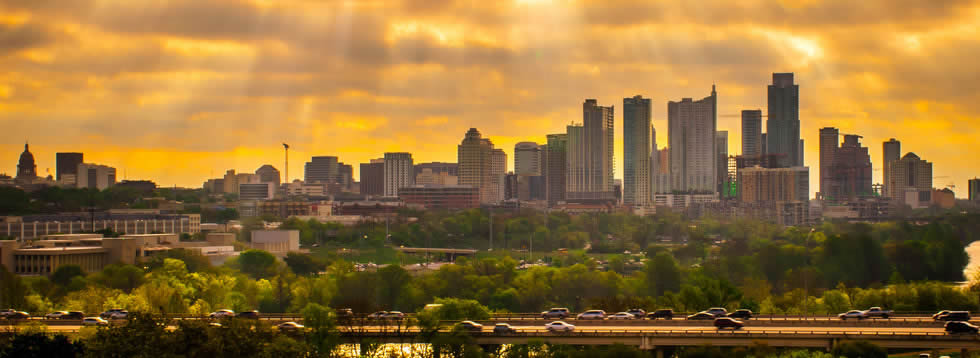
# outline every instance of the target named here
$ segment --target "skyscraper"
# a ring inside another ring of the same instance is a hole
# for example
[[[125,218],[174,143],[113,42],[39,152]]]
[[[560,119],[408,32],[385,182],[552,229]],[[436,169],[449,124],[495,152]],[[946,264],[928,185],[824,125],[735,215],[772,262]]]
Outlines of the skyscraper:
[[[768,137],[767,133],[762,133],[760,137],[760,151],[762,155],[767,155],[768,153]]]
[[[379,158],[377,159],[373,159],[368,163],[360,163],[360,193],[364,195],[373,195],[377,196],[384,195],[384,158]]]
[[[78,165],[83,163],[83,153],[71,152],[61,152],[56,154],[56,180],[61,182],[63,174],[76,175],[77,177],[77,171]]]
[[[717,131],[715,137],[716,163],[715,162],[716,168],[717,192],[722,193],[726,192],[725,188],[728,181],[728,131]]]
[[[839,144],[839,129],[831,127],[827,127],[819,129],[820,145],[819,158],[820,192],[821,196],[829,196],[831,192],[830,188],[832,176],[832,168],[834,160]]]
[[[506,188],[507,160],[507,156],[503,150],[498,148],[496,148],[491,150],[490,154],[491,190],[491,195],[493,198],[495,203],[505,200]]]
[[[415,176],[413,160],[410,153],[400,152],[390,153],[384,153],[384,196],[389,197],[398,197],[398,189],[414,185]]]
[[[768,118],[767,123],[768,145],[768,153],[780,155],[777,167],[783,167],[802,166],[799,153],[800,131],[799,106],[799,87],[794,82],[794,73],[773,73],[773,83],[768,86]]]
[[[516,175],[533,176],[537,176],[541,175],[541,169],[540,165],[541,157],[539,145],[533,142],[520,142],[515,145],[514,153],[514,172]]]
[[[501,159],[502,152],[495,154],[492,142],[488,139],[482,137],[480,132],[475,128],[471,127],[458,147],[458,184],[479,188],[481,203],[497,203],[502,199],[504,192],[504,179],[505,169],[500,172],[501,167],[506,167],[506,155],[503,156],[504,163],[494,163]]]
[[[583,104],[583,124],[579,126],[568,126],[568,169],[566,187],[566,200],[614,200],[615,196],[613,191],[614,151],[614,106],[606,107],[598,106],[596,99],[587,99]]]
[[[761,110],[743,110],[741,113],[742,155],[748,157],[757,157],[762,155],[762,147],[760,142],[762,137],[761,128],[762,113]]]
[[[888,192],[890,198],[897,202],[906,202],[907,193],[913,192],[918,193],[929,191],[931,192],[933,186],[932,179],[932,163],[927,161],[923,160],[915,154],[910,152],[898,160],[890,163],[889,177],[887,181],[887,186],[891,188]]]
[[[831,168],[831,174],[828,199],[832,201],[850,201],[860,197],[872,195],[872,165],[868,148],[861,145],[860,140],[861,136],[855,135],[844,135],[844,141],[836,151]]]
[[[899,160],[901,156],[901,143],[892,137],[889,141],[883,142],[883,156],[882,167],[883,171],[882,188],[884,196],[889,196],[889,189],[887,183],[887,178],[889,178],[890,169],[889,164],[894,161]]]
[[[311,158],[311,161],[306,163],[304,167],[304,181],[307,183],[337,183],[339,176],[338,158],[335,156],[316,156]]]
[[[624,143],[623,192],[623,200],[625,205],[646,206],[650,200],[651,170],[651,101],[637,95],[631,98],[623,98],[623,139]]]
[[[695,192],[716,192],[717,152],[715,148],[715,140],[717,121],[717,96],[714,85],[710,96],[694,102],[691,98],[685,98],[678,102],[668,102],[668,133],[670,153],[670,174],[671,180],[670,189],[674,191]]]
[[[565,200],[566,186],[567,145],[568,141],[568,134],[547,134],[547,145],[546,198],[551,206]]]

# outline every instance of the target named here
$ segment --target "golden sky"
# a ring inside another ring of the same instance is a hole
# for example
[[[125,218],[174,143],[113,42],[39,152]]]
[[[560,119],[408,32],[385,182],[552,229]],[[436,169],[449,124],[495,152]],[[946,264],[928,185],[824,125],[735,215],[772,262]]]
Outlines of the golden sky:
[[[468,128],[476,127],[512,157],[515,142],[543,140],[546,133],[561,133],[570,121],[581,121],[581,102],[588,97],[616,107],[617,142],[622,136],[622,98],[639,94],[651,98],[658,146],[666,145],[666,101],[708,96],[712,84],[718,85],[719,130],[729,129],[730,153],[740,152],[740,110],[765,109],[771,72],[794,72],[800,85],[802,134],[807,143],[806,162],[811,168],[811,192],[817,189],[818,127],[833,126],[865,137],[880,182],[882,142],[893,137],[902,141],[902,148],[934,163],[935,187],[955,184],[958,196],[966,195],[966,180],[980,175],[980,0],[786,0],[782,1],[472,0],[118,0],[0,0],[0,126],[5,132],[0,151],[0,170],[12,175],[25,140],[30,142],[40,173],[54,173],[55,151],[83,151],[86,161],[116,166],[120,177],[153,180],[162,185],[196,186],[228,169],[251,172],[267,162],[283,170],[282,141],[291,144],[290,178],[302,177],[303,163],[314,155],[335,155],[354,166],[389,151],[411,151],[416,161],[456,161],[456,147]],[[621,176],[622,144],[617,145],[617,176]]]

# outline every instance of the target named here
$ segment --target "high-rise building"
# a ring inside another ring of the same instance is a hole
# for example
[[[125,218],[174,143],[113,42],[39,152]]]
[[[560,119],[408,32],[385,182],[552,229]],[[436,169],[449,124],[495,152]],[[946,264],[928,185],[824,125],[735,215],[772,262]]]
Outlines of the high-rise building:
[[[501,150],[497,154],[490,139],[483,138],[480,132],[475,128],[471,127],[458,147],[458,181],[460,185],[476,187],[480,189],[480,202],[493,204],[501,201],[504,194],[504,176],[506,172],[506,154]],[[499,162],[503,158],[503,163]]]
[[[78,165],[77,170],[77,188],[92,188],[100,190],[103,190],[115,184],[116,182],[116,169],[108,166],[95,164],[83,163]]]
[[[263,183],[273,183],[276,189],[280,186],[281,182],[280,172],[276,168],[271,165],[266,164],[262,166],[255,171],[255,174],[259,177],[259,181]]]
[[[910,197],[915,197],[926,192],[930,194],[923,194],[927,197],[917,200],[920,201],[931,201],[930,197],[933,186],[932,179],[932,163],[921,159],[915,154],[910,152],[898,160],[890,163],[889,177],[885,185],[892,189],[888,189],[888,195],[896,202],[909,203],[914,200],[906,200]]]
[[[546,184],[546,199],[551,207],[560,202],[565,201],[566,185],[567,152],[568,134],[548,134],[547,137]]]
[[[891,138],[889,141],[883,142],[883,159],[882,163],[883,177],[882,182],[883,186],[882,190],[884,196],[889,196],[889,189],[887,183],[887,178],[889,178],[890,169],[889,164],[894,161],[899,160],[901,156],[901,142],[896,140],[895,138]]]
[[[453,177],[458,176],[458,163],[440,162],[428,162],[426,163],[419,163],[415,164],[415,176],[422,174],[425,169],[430,169],[432,174],[437,175],[444,173],[448,175]]]
[[[678,102],[668,102],[668,133],[670,153],[670,161],[671,190],[687,192],[716,192],[717,188],[716,171],[717,152],[715,148],[715,140],[717,120],[717,96],[714,85],[710,96],[694,102],[691,98],[685,98]]]
[[[819,185],[821,197],[831,195],[832,168],[839,144],[839,129],[831,127],[826,127],[819,130],[819,143],[820,147],[819,154],[819,175],[820,181]]]
[[[361,194],[379,196],[384,195],[384,158],[379,158],[377,159],[373,159],[368,163],[360,163],[360,190]]]
[[[83,163],[83,153],[73,152],[60,152],[56,154],[56,181],[62,181],[62,175],[67,174],[75,176],[77,172],[78,165]]]
[[[768,155],[768,137],[767,133],[762,133],[760,137],[760,145],[761,155]]]
[[[805,150],[804,139],[800,139],[799,141],[797,162],[799,167],[800,166],[804,165],[805,161]]]
[[[868,148],[861,145],[860,140],[861,136],[855,135],[844,135],[844,140],[840,147],[836,150],[830,172],[829,195],[825,195],[825,199],[838,202],[852,201],[862,197],[867,197],[873,195],[872,186],[872,166]]]
[[[566,183],[566,201],[614,200],[613,186],[614,116],[614,107],[608,107],[598,106],[596,99],[587,99],[583,104],[583,125],[574,125],[568,126],[567,162],[568,168]]]
[[[15,178],[19,181],[32,181],[37,177],[35,160],[33,154],[29,150],[28,144],[25,143],[24,151],[21,155],[17,167],[17,174]]]
[[[809,168],[805,167],[779,168],[771,168],[753,167],[739,170],[740,182],[741,189],[738,193],[741,201],[749,203],[760,202],[790,202],[797,201],[806,202],[809,198]]]
[[[446,171],[436,172],[431,168],[424,168],[421,173],[416,174],[415,181],[415,185],[449,185],[453,186],[458,185],[458,177],[454,175],[451,175]]]
[[[351,165],[340,162],[338,164],[338,176],[337,183],[341,191],[349,191],[354,183],[353,176],[353,169]],[[414,176],[414,170],[413,173]]]
[[[717,159],[715,164],[716,168],[717,192],[722,193],[726,192],[725,188],[729,184],[728,171],[728,131],[717,131],[715,138],[715,147]]]
[[[780,167],[802,166],[799,153],[800,131],[799,106],[799,86],[794,83],[794,73],[773,73],[773,83],[768,86],[768,118],[767,123],[768,145],[767,152],[780,155],[779,162]]]
[[[540,165],[541,157],[539,145],[533,142],[520,142],[515,145],[514,152],[514,172],[516,175],[531,176],[537,176],[541,175],[541,169]]]
[[[971,201],[980,201],[980,178],[975,178],[968,181],[968,199]]]
[[[412,157],[410,153],[400,152],[394,153],[390,152],[384,154],[384,196],[389,197],[398,197],[400,188],[414,185],[414,166]]]
[[[651,197],[653,197],[657,194],[662,194],[671,192],[670,185],[670,151],[668,147],[665,147],[656,151],[656,164],[653,169],[654,174],[650,175],[653,177],[651,190],[652,194]]]
[[[337,183],[339,176],[339,167],[338,158],[335,156],[316,156],[311,158],[311,161],[306,163],[304,167],[304,182],[309,183]]]
[[[651,198],[650,188],[651,182],[651,124],[652,116],[650,99],[638,95],[631,98],[623,98],[623,140],[624,144],[623,189],[623,201],[625,205],[636,206],[646,206]]]
[[[761,129],[762,117],[762,110],[744,110],[741,112],[742,154],[744,156],[750,157],[762,155],[761,137],[762,137]]]

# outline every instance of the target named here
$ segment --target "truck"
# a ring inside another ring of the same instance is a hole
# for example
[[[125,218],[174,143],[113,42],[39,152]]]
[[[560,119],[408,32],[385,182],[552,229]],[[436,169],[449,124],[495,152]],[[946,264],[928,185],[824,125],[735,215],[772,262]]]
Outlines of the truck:
[[[884,310],[879,307],[872,307],[864,312],[867,319],[868,318],[883,318],[887,319],[892,315],[893,311],[889,310]]]

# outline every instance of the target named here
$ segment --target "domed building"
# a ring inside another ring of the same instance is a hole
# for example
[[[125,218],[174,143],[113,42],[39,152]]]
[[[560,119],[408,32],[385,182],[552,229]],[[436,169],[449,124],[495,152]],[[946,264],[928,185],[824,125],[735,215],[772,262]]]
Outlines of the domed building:
[[[33,156],[29,149],[28,144],[25,143],[25,148],[23,153],[21,154],[17,168],[16,181],[32,181],[37,178],[35,161]]]

